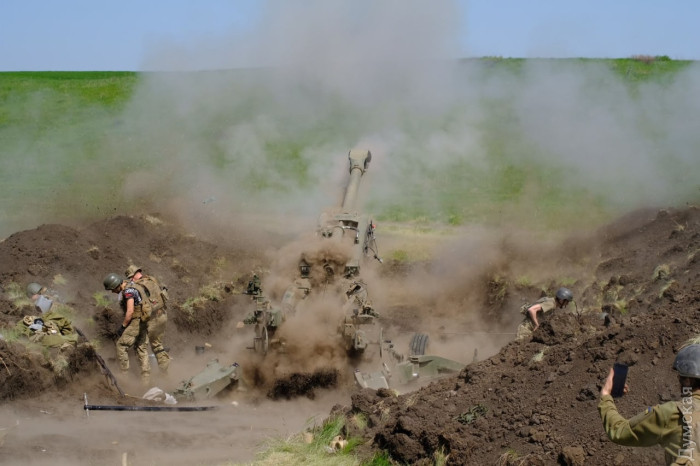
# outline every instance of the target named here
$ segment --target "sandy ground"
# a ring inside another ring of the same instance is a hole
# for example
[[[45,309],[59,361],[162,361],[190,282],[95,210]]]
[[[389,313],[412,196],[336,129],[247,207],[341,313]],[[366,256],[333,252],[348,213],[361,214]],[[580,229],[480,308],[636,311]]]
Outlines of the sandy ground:
[[[255,455],[271,439],[282,439],[301,432],[307,427],[323,421],[335,403],[347,404],[349,398],[336,391],[320,393],[314,400],[304,398],[287,401],[272,401],[250,402],[232,392],[224,399],[216,399],[217,410],[197,412],[158,412],[84,411],[84,400],[79,396],[64,399],[48,396],[14,403],[0,407],[0,422],[3,445],[0,450],[3,465],[89,465],[122,464],[123,458],[127,459],[129,465],[211,465],[231,463],[247,463],[255,459]]]

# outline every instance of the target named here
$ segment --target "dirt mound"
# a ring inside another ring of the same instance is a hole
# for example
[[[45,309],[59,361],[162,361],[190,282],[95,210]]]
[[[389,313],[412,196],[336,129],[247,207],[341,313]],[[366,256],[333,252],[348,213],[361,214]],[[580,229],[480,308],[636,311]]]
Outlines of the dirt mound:
[[[95,373],[94,365],[95,349],[89,345],[78,345],[76,349],[69,352],[65,352],[67,365],[63,370],[57,373],[52,366],[51,359],[39,352],[28,352],[24,345],[0,340],[0,364],[2,368],[0,372],[0,400],[8,400],[34,397],[45,391],[61,390],[69,384],[84,377]],[[51,349],[52,353],[59,349]]]
[[[9,331],[20,318],[34,312],[23,294],[27,282],[38,282],[52,289],[58,295],[58,302],[69,314],[74,325],[84,330],[89,339],[97,339],[100,350],[108,360],[114,361],[113,341],[123,316],[113,297],[103,289],[102,279],[109,271],[123,274],[128,264],[136,264],[157,277],[168,287],[172,302],[167,332],[170,341],[179,343],[171,348],[174,356],[178,357],[193,339],[200,339],[217,333],[230,322],[245,314],[249,303],[239,295],[250,270],[259,266],[262,254],[255,255],[241,242],[238,248],[225,244],[213,244],[185,233],[156,215],[120,216],[98,222],[81,229],[61,225],[47,224],[32,230],[15,233],[0,243],[0,263],[5,264],[0,273],[0,282],[4,291],[1,302],[0,325]],[[39,355],[26,355],[26,348],[3,342],[2,356],[7,366],[4,382],[0,387],[0,399],[30,396],[58,385],[53,375],[45,371],[46,361]],[[86,364],[90,371],[73,371],[65,377],[70,381],[99,370],[96,364]],[[22,377],[25,372],[35,376]]]
[[[578,238],[578,244],[597,245],[585,251],[562,247],[579,261],[583,260],[596,272],[591,278],[577,282],[580,296],[577,308],[547,316],[529,341],[508,343],[495,357],[468,365],[458,377],[445,378],[413,393],[397,396],[366,390],[355,393],[345,415],[367,417],[368,429],[348,434],[364,437],[368,449],[385,448],[398,462],[428,465],[439,453],[448,455],[448,464],[610,464],[662,465],[662,448],[626,448],[615,445],[605,437],[597,410],[600,384],[616,360],[630,365],[630,393],[617,403],[621,412],[629,418],[649,405],[679,397],[677,378],[670,369],[677,349],[684,341],[700,333],[698,318],[700,311],[700,210],[694,207],[683,210],[643,211],[634,213],[587,238]]]

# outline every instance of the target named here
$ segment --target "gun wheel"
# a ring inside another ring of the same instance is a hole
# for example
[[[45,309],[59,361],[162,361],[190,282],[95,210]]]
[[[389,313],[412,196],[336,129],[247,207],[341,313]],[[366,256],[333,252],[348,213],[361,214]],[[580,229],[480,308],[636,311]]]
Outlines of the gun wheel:
[[[410,355],[415,356],[424,356],[428,341],[428,335],[421,333],[415,333],[412,338],[409,346],[410,350]]]
[[[254,339],[254,348],[255,352],[264,355],[267,353],[269,346],[269,339],[267,327],[259,324],[256,324],[255,331],[256,335]]]

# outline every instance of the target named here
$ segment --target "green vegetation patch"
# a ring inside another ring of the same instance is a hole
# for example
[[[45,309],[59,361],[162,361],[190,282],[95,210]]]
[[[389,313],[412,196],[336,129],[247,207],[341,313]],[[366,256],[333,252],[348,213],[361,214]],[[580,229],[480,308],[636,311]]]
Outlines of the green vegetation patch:
[[[328,418],[322,425],[310,429],[306,433],[293,436],[287,439],[272,439],[265,450],[258,455],[255,465],[268,465],[272,466],[283,465],[324,465],[331,464],[335,465],[360,466],[360,461],[351,453],[358,444],[358,439],[349,439],[339,444],[346,423],[342,416]]]

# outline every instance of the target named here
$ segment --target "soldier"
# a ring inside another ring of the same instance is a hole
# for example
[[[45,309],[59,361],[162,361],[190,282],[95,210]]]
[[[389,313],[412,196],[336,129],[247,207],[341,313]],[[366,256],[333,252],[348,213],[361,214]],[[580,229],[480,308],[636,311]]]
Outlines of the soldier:
[[[257,274],[253,272],[253,278],[248,283],[245,294],[251,295],[253,296],[257,296],[262,294],[261,284],[261,280]]]
[[[614,371],[611,369],[600,392],[601,398],[598,408],[607,437],[616,444],[627,446],[646,446],[661,445],[665,451],[665,460],[667,465],[700,465],[700,397],[700,344],[692,344],[684,347],[678,352],[673,364],[673,369],[678,373],[682,399],[650,407],[628,420],[621,416],[618,412],[611,394],[613,383]]]
[[[573,293],[567,288],[562,287],[557,290],[555,298],[547,297],[541,298],[533,304],[522,306],[521,313],[525,314],[525,318],[519,326],[517,330],[517,339],[520,340],[530,336],[539,326],[537,315],[538,312],[546,313],[558,308],[561,309],[565,308],[569,302],[573,300]]]
[[[148,337],[152,351],[157,361],[159,368],[162,373],[167,373],[171,358],[164,348],[163,339],[166,328],[167,320],[167,309],[166,305],[167,297],[167,289],[161,286],[157,280],[152,276],[144,275],[141,268],[134,265],[130,265],[125,272],[126,277],[134,283],[142,286],[146,294],[151,306],[151,315],[147,323],[147,329]]]
[[[148,343],[147,328],[147,310],[144,310],[144,302],[142,288],[128,282],[115,273],[110,273],[105,277],[103,282],[105,290],[109,290],[119,295],[119,302],[124,314],[123,322],[117,331],[118,339],[116,343],[116,351],[122,373],[129,372],[129,357],[127,352],[129,348],[134,347],[136,351],[141,368],[141,378],[145,385],[150,381],[150,365],[147,348]]]
[[[27,284],[26,292],[27,296],[33,303],[35,307],[39,309],[43,313],[49,312],[53,304],[53,300],[47,296],[48,292],[47,288],[35,282]]]

